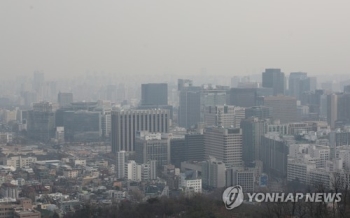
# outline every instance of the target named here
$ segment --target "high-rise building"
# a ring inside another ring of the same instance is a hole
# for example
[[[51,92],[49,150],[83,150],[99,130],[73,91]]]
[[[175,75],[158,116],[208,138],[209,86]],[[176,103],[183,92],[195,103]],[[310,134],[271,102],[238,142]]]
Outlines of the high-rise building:
[[[250,166],[254,161],[259,160],[260,160],[260,150],[261,138],[265,133],[265,121],[263,120],[259,120],[259,119],[255,117],[251,117],[247,119],[241,121],[242,134],[243,154],[243,159],[244,163],[246,166]]]
[[[33,106],[33,110],[28,111],[27,114],[27,133],[29,137],[35,140],[43,141],[47,142],[48,141],[55,136],[55,111],[57,108],[55,105],[49,102],[41,102],[39,103],[35,103]]]
[[[167,134],[155,133],[150,133],[147,131],[138,131],[136,135],[135,146],[136,162],[140,164],[145,164],[150,160],[154,160],[157,162],[157,166],[161,166],[166,165],[170,163],[170,140]]]
[[[168,105],[168,85],[165,83],[150,83],[148,84],[142,84],[141,87],[141,105]]]
[[[172,164],[179,168],[181,166],[181,162],[186,161],[187,159],[186,149],[185,142],[185,138],[183,137],[179,137],[177,138],[172,138],[170,141],[170,153],[171,157],[170,160],[171,164]]]
[[[338,118],[337,119],[338,111],[338,98],[337,94],[329,94],[327,97],[327,121],[329,126],[330,124],[331,128],[335,128],[335,122],[336,122]]]
[[[225,105],[227,100],[227,92],[230,88],[227,86],[216,86],[209,84],[205,84],[207,85],[202,85],[201,90],[201,97],[200,102],[201,100],[201,122],[205,121],[204,120],[204,116],[206,109],[208,106]]]
[[[205,158],[205,152],[204,139],[204,135],[200,133],[189,133],[185,135],[185,150],[184,150],[186,161],[190,160],[191,161],[203,161]]]
[[[262,73],[262,87],[271,88],[273,88],[273,93],[274,95],[285,94],[285,76],[283,72],[282,73],[280,69],[266,69],[265,72]]]
[[[227,167],[237,166],[236,167],[243,165],[242,158],[242,133],[241,129],[235,128],[209,127],[205,129],[204,137],[205,151],[206,157],[211,156],[223,161]]]
[[[71,93],[63,93],[59,92],[58,95],[58,103],[60,107],[65,107],[70,105],[73,101],[73,94]]]
[[[201,94],[200,87],[193,87],[189,86],[191,87],[186,87],[181,90],[179,94],[179,98],[178,119],[178,125],[181,127],[189,128],[196,125],[200,122],[201,118]]]
[[[256,117],[262,120],[270,118],[270,108],[262,106],[257,106],[253,107],[247,108],[245,110],[245,118],[254,117]]]
[[[206,108],[206,111],[204,115],[204,121],[207,126],[217,126],[227,128],[240,128],[240,124],[241,120],[245,118],[245,108],[233,106],[234,105],[219,105],[215,106],[210,106]]]
[[[301,72],[291,72],[289,76],[289,95],[294,97],[298,100],[301,100],[304,92],[315,91],[316,89],[317,82],[316,77],[309,77],[308,78],[307,73]]]
[[[210,188],[220,188],[225,187],[226,183],[226,168],[225,163],[220,160],[218,160],[214,157],[210,156],[206,161],[202,162],[202,183],[203,187]]]
[[[350,93],[342,93],[337,96],[337,120],[345,123],[349,123],[350,121]]]
[[[111,133],[112,137],[112,150],[115,154],[118,150],[134,151],[135,135],[136,131],[144,131],[166,133],[169,131],[169,111],[161,109],[137,110],[131,109],[130,110],[112,111],[112,129]]]
[[[65,141],[84,141],[99,140],[102,135],[101,120],[101,113],[97,111],[87,111],[82,110],[78,111],[64,111],[63,122],[65,137]]]
[[[229,99],[228,104],[241,107],[251,107],[256,105],[256,101],[257,95],[256,89],[252,88],[231,88],[229,92]]]
[[[125,165],[125,178],[129,180],[138,182],[141,181],[142,177],[142,166],[137,164],[134,160],[129,160]]]
[[[287,173],[287,163],[289,151],[287,141],[280,137],[279,133],[268,133],[261,137],[261,149],[260,153],[261,157],[261,160],[263,163],[264,172],[269,173],[276,174],[274,175],[285,177]]]
[[[127,162],[126,159],[127,159],[126,152],[124,151],[118,151],[117,154],[117,158],[116,162],[117,161],[116,165],[117,173],[117,177],[118,179],[123,178],[125,178],[125,163]]]
[[[264,106],[268,107],[272,110],[270,114],[272,118],[276,120],[280,120],[281,123],[296,122],[297,120],[297,102],[295,98],[293,97],[287,96],[283,96],[279,95],[281,96],[269,96],[264,98]]]

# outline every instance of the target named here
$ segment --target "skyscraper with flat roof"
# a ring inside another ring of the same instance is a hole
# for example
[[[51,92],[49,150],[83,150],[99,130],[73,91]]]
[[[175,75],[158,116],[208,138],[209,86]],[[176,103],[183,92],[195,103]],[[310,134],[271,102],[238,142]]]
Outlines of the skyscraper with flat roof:
[[[241,129],[235,128],[209,127],[205,129],[204,137],[205,151],[206,157],[211,156],[223,161],[227,167],[238,166],[243,166],[242,157],[242,133]]]
[[[283,72],[281,72],[281,69],[275,69],[269,68],[271,69],[266,69],[265,72],[262,73],[262,86],[268,88],[273,88],[273,93],[274,95],[285,94],[285,76]]]
[[[168,85],[165,83],[149,83],[147,84],[142,84],[141,87],[141,105],[168,105]]]
[[[131,109],[129,110],[113,111],[111,120],[112,126],[111,132],[112,138],[112,151],[115,153],[121,150],[130,151],[134,151],[135,137],[135,133],[138,131],[148,131],[152,133],[154,132],[167,133],[169,130],[169,110],[161,109],[157,109],[139,110]]]
[[[255,117],[250,117],[250,118],[242,120],[241,124],[242,132],[243,155],[243,160],[246,166],[250,166],[250,164],[257,160],[260,160],[260,150],[261,138],[265,133],[265,121],[259,119]]]
[[[281,95],[277,96],[269,96],[264,98],[264,106],[268,107],[272,110],[270,114],[272,118],[276,120],[280,120],[281,123],[296,122],[297,120],[297,103],[296,98],[288,96],[284,96]]]

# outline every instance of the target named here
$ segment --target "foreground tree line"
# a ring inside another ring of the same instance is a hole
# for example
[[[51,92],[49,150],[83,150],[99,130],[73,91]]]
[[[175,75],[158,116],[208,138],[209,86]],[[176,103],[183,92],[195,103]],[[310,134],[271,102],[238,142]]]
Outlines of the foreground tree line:
[[[213,195],[197,195],[190,198],[183,197],[175,198],[151,198],[146,202],[140,203],[136,203],[128,201],[124,201],[110,205],[85,204],[83,208],[72,214],[67,214],[64,218],[93,218],[97,217],[112,218],[136,218],[171,217],[216,218],[236,217],[239,218],[243,217],[260,218],[283,218],[287,217],[300,218],[342,218],[349,217],[350,211],[350,193],[347,191],[342,192],[342,200],[338,203],[332,202],[324,203],[302,202],[304,201],[283,203],[270,203],[250,204],[245,203],[232,210],[227,210],[221,200],[222,190],[217,190]],[[326,190],[320,188],[315,192],[326,192]]]

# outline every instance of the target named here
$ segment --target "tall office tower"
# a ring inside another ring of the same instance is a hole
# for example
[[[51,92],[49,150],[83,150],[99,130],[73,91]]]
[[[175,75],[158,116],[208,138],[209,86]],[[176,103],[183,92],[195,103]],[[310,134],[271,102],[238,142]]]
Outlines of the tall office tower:
[[[256,161],[256,160],[260,160],[260,150],[261,138],[265,133],[265,121],[263,120],[259,120],[258,118],[254,117],[250,117],[250,118],[243,120],[242,119],[241,125],[242,133],[243,155],[243,160],[245,165],[248,166],[252,166],[252,163]]]
[[[201,118],[201,94],[200,87],[196,87],[190,86],[189,87],[185,87],[180,91],[179,96],[178,120],[178,125],[181,127],[189,128],[196,125],[200,122]]]
[[[135,146],[136,160],[137,164],[145,164],[148,160],[153,160],[157,161],[157,166],[161,166],[166,165],[170,163],[170,140],[168,135],[159,133],[150,133],[147,131],[138,131],[136,134]]]
[[[281,137],[279,133],[268,133],[261,137],[261,150],[260,152],[261,156],[261,160],[263,163],[264,172],[268,173],[269,174],[271,173],[278,176],[285,177],[287,173],[287,166],[289,150],[287,141]]]
[[[350,121],[350,93],[341,93],[343,94],[338,94],[337,99],[337,120],[344,123],[344,124],[348,124]]]
[[[170,141],[170,156],[171,154],[170,160],[171,164],[175,165],[175,167],[180,168],[181,164],[181,162],[183,162],[187,160],[186,148],[185,143],[185,138],[183,137],[181,137],[176,138],[172,138]]]
[[[223,161],[227,167],[234,167],[243,165],[242,160],[242,133],[241,129],[235,128],[209,127],[205,129],[204,138],[205,152],[206,156],[212,156],[218,159]]]
[[[266,69],[265,72],[262,73],[262,87],[271,88],[273,88],[273,94],[276,95],[282,94],[282,96],[285,92],[285,76],[283,72],[282,73],[280,69]]]
[[[168,84],[164,83],[150,83],[148,84],[142,84],[141,89],[141,101],[139,107],[138,105],[138,109],[154,109],[156,108],[161,109],[165,109],[169,110],[170,119],[173,119],[173,107],[172,105],[168,105]]]
[[[297,120],[297,102],[295,98],[294,97],[286,96],[269,96],[264,98],[264,106],[271,108],[271,117],[275,120],[280,120],[281,123],[296,122]]]
[[[217,126],[227,128],[233,127],[236,128],[240,128],[240,124],[241,120],[245,118],[245,108],[233,106],[231,105],[220,105],[216,106],[210,106],[206,108],[206,111],[204,117],[204,121],[207,126]]]
[[[317,90],[313,91],[305,92],[302,94],[301,103],[303,105],[309,106],[310,110],[310,113],[314,113],[318,115],[318,117],[321,117],[321,96],[325,93],[324,90]]]
[[[185,135],[185,152],[186,162],[187,160],[194,161],[203,161],[205,158],[205,152],[204,139],[204,135],[200,133],[189,133]]]
[[[168,105],[168,85],[165,83],[150,83],[148,84],[142,84],[141,87],[141,105]]]
[[[301,97],[304,92],[310,91],[310,79],[307,75],[307,73],[301,72],[291,72],[289,76],[289,94],[294,97],[298,100],[301,100]]]
[[[130,151],[134,151],[135,135],[136,131],[144,131],[166,133],[169,131],[169,111],[161,109],[139,110],[129,109],[131,110],[112,111],[112,129],[111,133],[112,137],[112,151],[115,153],[120,150]]]
[[[338,102],[338,96],[335,94],[329,94],[327,97],[327,121],[329,125],[330,125],[332,129],[335,128],[335,122],[336,122],[338,118],[337,119],[338,108],[337,110]]]
[[[271,118],[270,117],[270,108],[262,106],[257,106],[253,107],[247,108],[245,110],[245,118],[254,117],[256,117],[262,120]]]
[[[111,112],[103,112],[105,113],[101,114],[101,123],[102,137],[106,137],[107,138],[110,136],[111,132]]]
[[[57,106],[49,102],[42,102],[38,103],[33,104],[33,110],[28,111],[27,114],[27,131],[28,137],[32,138],[32,139],[41,141],[46,142],[48,141],[55,136],[55,111],[57,108]]]
[[[228,104],[236,106],[245,107],[251,107],[256,105],[256,100],[257,96],[256,89],[252,88],[231,88],[229,92],[229,99]]]
[[[101,120],[101,113],[97,111],[86,111],[80,110],[82,111],[65,111],[63,115],[63,124],[65,131],[65,140],[68,141],[80,141],[80,142],[84,141],[88,142],[89,141],[96,141],[100,139],[102,135]]]
[[[127,162],[126,159],[127,159],[126,152],[124,151],[120,151],[118,152],[117,153],[117,158],[116,162],[117,161],[116,165],[117,173],[117,177],[118,179],[126,177],[125,176],[125,163]]]
[[[63,93],[59,92],[58,95],[58,103],[60,107],[65,107],[70,105],[73,101],[73,94],[71,93]]]
[[[202,162],[202,183],[203,187],[210,188],[220,188],[225,187],[226,183],[226,177],[225,179],[226,173],[226,168],[225,163],[220,160],[218,160],[214,157],[210,156],[206,161]]]
[[[226,104],[227,96],[227,92],[230,88],[227,86],[214,86],[210,84],[206,84],[208,85],[202,85],[201,90],[201,97],[200,102],[201,100],[201,122],[205,121],[204,120],[204,115],[207,107],[209,106],[224,105]]]

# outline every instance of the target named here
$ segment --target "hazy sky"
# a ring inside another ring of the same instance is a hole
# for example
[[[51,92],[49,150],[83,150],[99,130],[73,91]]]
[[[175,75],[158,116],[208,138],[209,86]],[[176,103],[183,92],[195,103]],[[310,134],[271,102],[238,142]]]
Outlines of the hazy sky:
[[[207,72],[227,75],[259,73],[265,68],[272,67],[281,68],[286,73],[293,71],[304,71],[311,74],[342,73],[350,73],[350,0],[232,0],[224,1],[186,0],[145,0],[141,1],[131,0],[58,0],[54,1],[44,0],[39,1],[29,0],[0,0],[0,72],[1,76],[23,73],[30,75],[36,70],[42,70],[46,75],[57,76],[69,75],[91,71],[102,71],[110,73],[145,74],[149,73],[156,74],[168,72],[184,75],[199,72],[201,68],[206,68]]]

